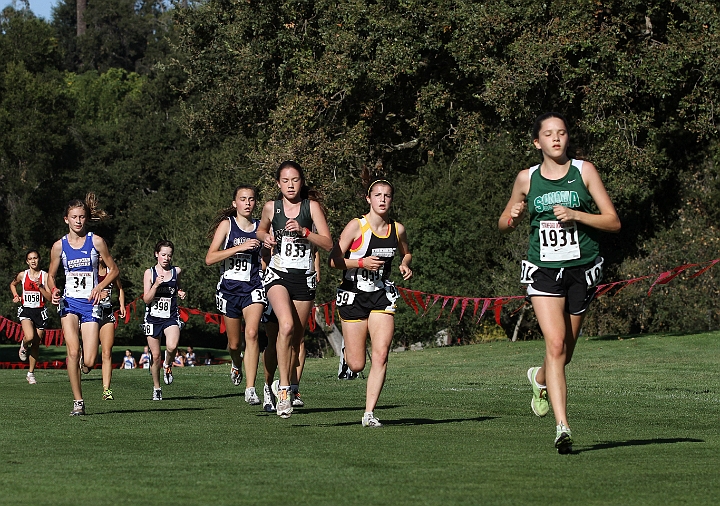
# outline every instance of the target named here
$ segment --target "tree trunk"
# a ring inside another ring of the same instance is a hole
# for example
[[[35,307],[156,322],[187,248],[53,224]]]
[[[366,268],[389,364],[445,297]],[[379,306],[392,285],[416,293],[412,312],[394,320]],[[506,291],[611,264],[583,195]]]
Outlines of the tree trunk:
[[[512,342],[516,342],[517,340],[519,330],[523,320],[524,314],[526,309],[526,305],[523,305],[519,316],[515,326],[512,338]]]
[[[315,317],[318,326],[322,329],[336,356],[340,356],[342,352],[342,348],[344,344],[343,336],[341,332],[335,324],[328,326],[323,315],[317,310]]]
[[[76,33],[78,37],[84,35],[86,31],[86,23],[84,19],[84,16],[87,4],[87,0],[77,0],[76,8],[77,22],[76,29]]]

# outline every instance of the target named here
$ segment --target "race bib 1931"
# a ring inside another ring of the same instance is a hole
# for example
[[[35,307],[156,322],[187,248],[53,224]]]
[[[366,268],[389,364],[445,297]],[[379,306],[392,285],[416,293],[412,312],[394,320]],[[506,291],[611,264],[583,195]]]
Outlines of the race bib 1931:
[[[575,222],[544,221],[540,221],[539,226],[540,259],[547,262],[572,260],[580,258],[580,248],[579,244],[577,226]]]

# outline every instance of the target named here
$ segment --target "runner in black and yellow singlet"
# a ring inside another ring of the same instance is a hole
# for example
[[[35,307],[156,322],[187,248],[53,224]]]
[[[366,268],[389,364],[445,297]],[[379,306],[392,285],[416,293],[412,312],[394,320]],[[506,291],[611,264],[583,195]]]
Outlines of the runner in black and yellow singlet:
[[[545,360],[542,366],[529,368],[527,375],[533,389],[532,410],[537,416],[545,416],[552,405],[556,421],[555,446],[560,453],[571,453],[572,436],[567,419],[567,388],[565,368],[572,358],[585,313],[596,292],[596,287],[602,276],[603,259],[599,255],[598,232],[619,232],[620,221],[595,166],[590,162],[570,159],[567,154],[569,139],[566,120],[557,113],[546,113],[536,120],[533,131],[533,142],[544,158],[541,164],[520,172],[516,179],[510,199],[497,224],[502,232],[511,232],[529,210],[530,230],[528,260],[523,260],[521,268],[521,282],[528,285],[527,292],[546,342]],[[592,212],[592,203],[597,206],[599,213]]]
[[[395,305],[398,295],[396,287],[389,279],[392,263],[395,255],[401,258],[399,269],[405,281],[413,276],[409,265],[412,259],[404,226],[390,219],[389,214],[395,188],[386,180],[377,180],[368,185],[366,200],[371,210],[360,219],[354,219],[347,224],[330,256],[330,266],[343,270],[343,281],[338,289],[336,302],[342,321],[342,329],[345,343],[340,372],[346,367],[356,374],[365,368],[367,338],[370,334],[372,353],[371,367],[367,382],[365,411],[361,421],[363,427],[382,427],[382,423],[373,414],[385,381],[389,351],[393,336]]]

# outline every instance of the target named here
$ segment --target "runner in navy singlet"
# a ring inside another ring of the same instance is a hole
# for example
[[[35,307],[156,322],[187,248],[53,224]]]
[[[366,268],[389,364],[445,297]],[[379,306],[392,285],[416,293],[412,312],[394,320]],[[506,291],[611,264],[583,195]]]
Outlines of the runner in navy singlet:
[[[245,365],[246,378],[245,401],[251,405],[259,405],[260,401],[255,389],[259,357],[258,327],[267,301],[261,277],[261,243],[256,236],[259,220],[253,219],[252,214],[256,205],[256,189],[248,185],[240,185],[235,190],[231,207],[221,210],[211,228],[212,240],[205,259],[207,266],[220,262],[221,276],[217,286],[216,298],[217,308],[223,315],[228,337],[228,346],[232,359],[230,380],[237,386],[241,384],[242,377],[241,365]],[[245,320],[244,330],[245,348],[244,357],[241,353],[242,318]]]
[[[162,363],[164,384],[170,385],[174,380],[172,368],[180,336],[180,331],[184,324],[180,318],[177,299],[185,299],[186,293],[182,290],[180,281],[181,269],[172,265],[174,246],[171,241],[161,240],[156,244],[155,253],[157,264],[144,272],[144,287],[143,300],[146,305],[145,315],[142,327],[147,339],[152,355],[151,371],[154,385],[152,400],[162,401],[162,392],[159,381],[160,368]],[[164,334],[166,341],[166,352],[163,361],[161,357],[161,339]]]

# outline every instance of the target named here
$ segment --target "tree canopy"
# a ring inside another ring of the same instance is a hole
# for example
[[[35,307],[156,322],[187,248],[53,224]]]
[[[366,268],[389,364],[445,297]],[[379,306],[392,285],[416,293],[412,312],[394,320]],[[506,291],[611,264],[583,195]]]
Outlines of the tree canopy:
[[[477,297],[521,294],[518,263],[525,253],[527,229],[501,237],[496,225],[518,171],[539,160],[529,138],[534,117],[553,109],[569,118],[573,153],[596,163],[624,225],[619,236],[604,235],[601,250],[611,266],[606,279],[624,279],[718,256],[719,187],[717,110],[720,103],[720,16],[716,2],[671,0],[596,0],[390,1],[211,0],[166,8],[161,1],[98,0],[87,4],[85,35],[76,36],[76,0],[62,0],[49,23],[24,10],[7,7],[0,17],[0,168],[0,270],[8,281],[23,267],[24,250],[37,246],[47,258],[50,245],[64,232],[61,213],[65,202],[93,190],[113,217],[96,228],[111,246],[132,300],[142,289],[142,271],[152,264],[152,246],[162,237],[177,243],[176,261],[186,271],[190,306],[213,312],[216,269],[204,266],[207,229],[216,211],[229,203],[232,189],[241,182],[258,184],[264,199],[275,198],[274,169],[284,158],[301,162],[313,187],[320,190],[335,238],[348,220],[366,211],[360,174],[364,169],[396,183],[395,216],[407,226],[416,276],[407,286],[428,292]],[[599,301],[585,327],[599,333],[719,328],[717,275],[711,272],[648,299],[635,287]],[[448,321],[421,320],[405,307],[398,316],[397,339],[405,341],[425,340]],[[324,269],[317,302],[332,300],[337,274]],[[466,323],[456,327],[461,339],[469,339],[480,330]],[[509,332],[518,316],[505,311],[502,324]],[[126,329],[121,339],[137,339],[138,329]],[[9,316],[12,304],[5,298],[0,313]],[[526,335],[536,335],[531,322]]]

